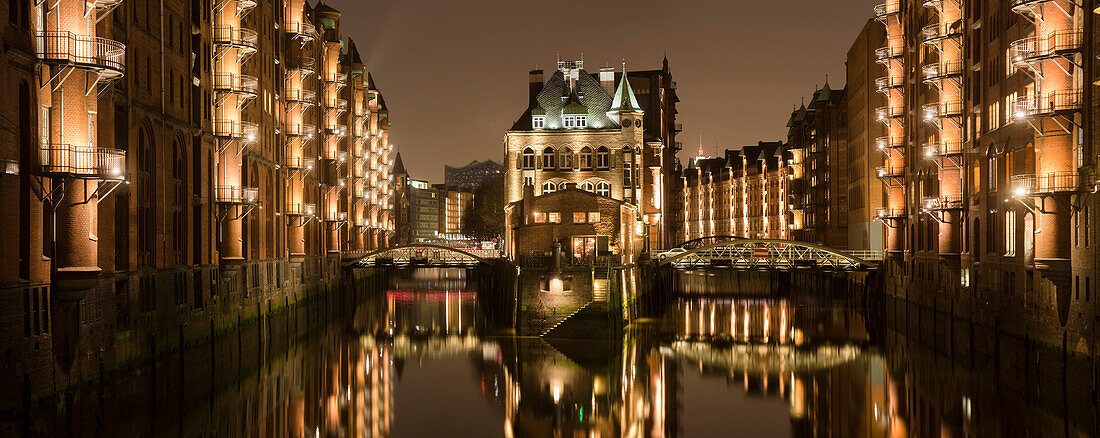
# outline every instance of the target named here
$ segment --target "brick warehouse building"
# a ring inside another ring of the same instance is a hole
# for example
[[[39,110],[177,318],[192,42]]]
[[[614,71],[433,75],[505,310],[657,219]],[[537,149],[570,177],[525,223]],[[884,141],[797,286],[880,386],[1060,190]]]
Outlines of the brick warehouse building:
[[[789,153],[782,142],[761,142],[757,145],[746,146],[736,150],[726,150],[723,157],[709,158],[700,156],[692,159],[688,168],[682,171],[682,194],[677,198],[682,204],[682,241],[715,236],[785,239],[791,238],[788,214],[789,201],[786,193],[792,168],[785,163],[784,155]]]
[[[161,3],[63,0],[52,2],[15,1],[1,12],[6,20],[0,82],[14,98],[1,112],[6,129],[0,132],[0,156],[6,171],[0,179],[0,200],[18,225],[18,237],[0,242],[0,320],[5,328],[0,368],[9,376],[23,376],[24,386],[0,388],[0,396],[10,404],[66,386],[128,360],[147,360],[150,342],[178,337],[182,341],[204,337],[302,299],[327,286],[337,275],[341,253],[385,246],[393,232],[388,109],[352,43],[339,37],[339,11],[299,0],[268,2],[167,0]]]
[[[1030,341],[1067,347],[1071,353],[1086,353],[1096,348],[1095,311],[1091,279],[1096,269],[1093,209],[1097,184],[1093,85],[1095,81],[1095,7],[1064,0],[960,1],[887,1],[874,9],[875,18],[883,24],[886,35],[875,55],[883,67],[876,85],[887,101],[875,114],[887,131],[878,141],[886,162],[877,172],[887,198],[878,215],[886,227],[888,290],[916,305],[946,313],[954,312]]]

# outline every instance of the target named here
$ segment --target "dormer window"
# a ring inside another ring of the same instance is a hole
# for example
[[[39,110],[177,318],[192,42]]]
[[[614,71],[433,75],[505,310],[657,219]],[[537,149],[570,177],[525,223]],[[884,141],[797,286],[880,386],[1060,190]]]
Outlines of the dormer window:
[[[545,123],[546,117],[543,115],[532,116],[532,125],[534,129],[541,129],[545,128]]]
[[[563,118],[565,128],[570,129],[575,129],[586,128],[587,124],[587,115],[564,115]]]

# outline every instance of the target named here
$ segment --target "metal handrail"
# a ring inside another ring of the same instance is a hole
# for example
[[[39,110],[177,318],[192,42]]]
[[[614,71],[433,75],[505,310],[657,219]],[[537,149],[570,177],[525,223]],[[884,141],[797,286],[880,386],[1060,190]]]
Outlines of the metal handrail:
[[[288,34],[292,34],[310,39],[317,35],[316,27],[308,21],[304,20],[297,22],[289,22],[285,23],[284,28]]]
[[[900,0],[889,0],[884,3],[876,5],[873,10],[875,18],[881,20],[891,15],[900,13]]]
[[[906,208],[898,208],[880,207],[876,209],[876,218],[901,218],[906,216]]]
[[[288,89],[285,93],[285,101],[311,105],[315,104],[317,100],[316,92],[312,90],[307,90],[299,88],[300,89]]]
[[[256,31],[235,26],[226,26],[215,26],[213,38],[215,44],[228,45],[252,51],[256,51],[258,44],[258,35]]]
[[[314,125],[302,123],[287,123],[285,129],[285,134],[289,136],[304,137],[312,138],[316,133],[316,128]]]
[[[964,201],[961,194],[957,194],[955,195],[943,195],[924,197],[921,204],[923,209],[932,211],[939,210],[962,209],[964,206]]]
[[[326,211],[324,216],[324,220],[330,222],[345,222],[347,219],[347,212],[337,211]]]
[[[316,159],[311,157],[291,156],[287,156],[285,159],[285,167],[292,169],[302,169],[311,170],[315,167],[316,163]]]
[[[214,135],[220,137],[225,137],[252,142],[258,139],[259,133],[259,124],[252,122],[224,119],[216,119],[212,122],[214,130]]]
[[[86,67],[101,69],[106,72],[115,73],[111,76],[121,76],[125,70],[125,45],[120,42],[100,37],[78,34],[67,31],[38,31],[36,35],[36,45],[37,57],[46,62],[71,63]]]
[[[956,116],[963,114],[963,104],[961,100],[949,100],[947,101],[935,102],[926,104],[922,106],[922,110],[925,120],[936,118]]]
[[[904,106],[898,105],[900,106],[888,106],[880,107],[876,109],[876,117],[880,120],[884,120],[889,118],[893,118],[900,117],[904,116]]]
[[[898,76],[887,76],[875,79],[876,89],[880,92],[889,91],[890,89],[897,88],[904,86],[905,78]]]
[[[898,136],[883,136],[876,138],[876,144],[879,149],[896,148],[904,147],[905,143],[904,137]]]
[[[963,151],[962,142],[958,141],[936,141],[934,142],[929,142],[924,144],[927,156],[941,156],[962,154]]]
[[[1063,111],[1074,111],[1082,108],[1083,100],[1083,92],[1079,89],[1068,89],[1070,90],[1053,91],[1043,96],[1035,94],[1018,97],[1013,104],[1014,113],[1015,117],[1020,119],[1036,115],[1052,114]]]
[[[311,217],[316,215],[316,204],[310,203],[291,202],[287,204],[285,212],[287,215],[298,216],[306,216]]]
[[[1010,52],[1012,56],[1012,61],[1017,64],[1025,64],[1030,61],[1043,59],[1055,56],[1060,52],[1067,52],[1078,51],[1083,47],[1084,33],[1078,30],[1059,30],[1051,32],[1044,36],[1034,36],[1013,41],[1010,45]]]
[[[880,178],[895,177],[903,175],[905,170],[904,166],[880,166],[876,168],[876,175]]]
[[[326,99],[324,107],[331,109],[335,109],[341,112],[343,112],[347,110],[348,103],[346,99],[340,98],[333,99]]]
[[[333,82],[341,84],[345,84],[347,80],[347,74],[342,72],[336,72],[334,73],[329,73],[324,76],[324,82],[331,83]]]
[[[1075,171],[1061,171],[1041,174],[1031,174],[1015,175],[1010,177],[1011,185],[1016,192],[1020,194],[1049,194],[1063,192],[1076,192],[1080,187],[1080,183],[1081,179],[1079,173]]]
[[[305,53],[299,53],[295,60],[288,62],[287,71],[288,74],[297,73],[312,74],[316,72],[316,62],[315,58],[309,56]]]
[[[258,187],[244,187],[238,186],[224,185],[215,187],[215,199],[218,203],[241,204],[259,204]]]
[[[214,76],[214,82],[213,86],[216,91],[226,92],[246,95],[254,97],[257,93],[258,87],[258,79],[253,76],[236,73],[216,73]]]
[[[962,31],[961,22],[956,22],[954,23],[932,23],[922,28],[922,35],[924,43],[932,43],[943,39],[961,36],[963,32]]]
[[[963,62],[958,60],[951,60],[947,61],[943,61],[926,65],[922,67],[924,81],[935,80],[953,76],[958,76],[962,74],[963,70]]]
[[[67,174],[75,177],[94,178],[117,180],[124,179],[126,166],[126,152],[120,149],[73,145],[69,144],[50,144],[40,148],[41,172],[48,174]]]

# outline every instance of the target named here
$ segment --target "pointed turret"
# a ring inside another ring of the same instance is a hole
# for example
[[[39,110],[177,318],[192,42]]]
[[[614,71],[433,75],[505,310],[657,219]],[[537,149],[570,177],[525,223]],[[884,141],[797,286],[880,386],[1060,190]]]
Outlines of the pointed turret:
[[[643,112],[643,111],[629,83],[624,62],[622,77],[615,93],[610,111],[617,114],[633,112]]]

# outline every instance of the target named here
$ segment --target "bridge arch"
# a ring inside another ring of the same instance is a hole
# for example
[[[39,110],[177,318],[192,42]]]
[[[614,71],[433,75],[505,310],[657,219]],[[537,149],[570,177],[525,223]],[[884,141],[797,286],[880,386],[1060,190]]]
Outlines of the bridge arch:
[[[744,237],[728,235],[720,235],[716,236],[710,236],[697,238],[683,242],[675,246],[676,248],[680,248],[688,250],[699,248],[707,245],[711,243],[745,239]]]
[[[779,239],[738,239],[714,242],[659,261],[657,267],[690,268],[699,268],[715,266],[722,266],[740,269],[761,269],[784,270],[819,268],[850,271],[875,269],[876,265],[860,258],[845,254],[836,249],[804,242]]]
[[[480,256],[464,250],[435,244],[422,243],[397,246],[376,250],[350,260],[345,263],[344,267],[401,266],[416,265],[439,266],[473,266],[491,263],[490,258]]]

